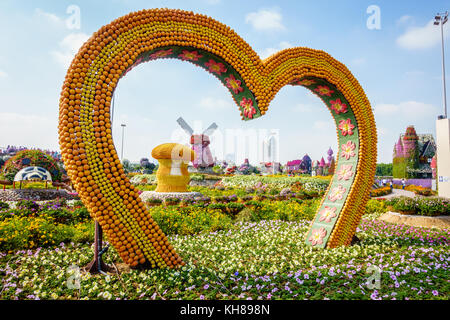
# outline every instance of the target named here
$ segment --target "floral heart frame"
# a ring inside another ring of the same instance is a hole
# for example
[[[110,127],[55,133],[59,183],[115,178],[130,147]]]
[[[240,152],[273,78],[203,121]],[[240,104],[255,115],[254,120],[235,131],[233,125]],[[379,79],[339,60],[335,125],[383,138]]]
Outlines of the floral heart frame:
[[[350,244],[364,211],[374,177],[377,155],[377,138],[374,118],[370,104],[362,88],[348,69],[325,52],[301,47],[284,50],[262,61],[249,45],[227,26],[206,16],[180,10],[162,9],[152,9],[130,13],[101,28],[84,44],[72,62],[65,79],[61,93],[59,113],[59,137],[62,155],[69,176],[92,217],[100,223],[109,240],[124,261],[131,266],[160,267],[174,267],[185,264],[161,230],[149,214],[136,189],[131,185],[124,172],[114,146],[111,130],[110,115],[111,100],[118,81],[137,64],[160,58],[176,58],[193,63],[211,72],[229,89],[239,109],[243,120],[254,119],[265,114],[271,101],[284,85],[297,85],[306,87],[321,98],[336,122],[339,150],[334,175],[304,241],[313,247],[332,248]]]

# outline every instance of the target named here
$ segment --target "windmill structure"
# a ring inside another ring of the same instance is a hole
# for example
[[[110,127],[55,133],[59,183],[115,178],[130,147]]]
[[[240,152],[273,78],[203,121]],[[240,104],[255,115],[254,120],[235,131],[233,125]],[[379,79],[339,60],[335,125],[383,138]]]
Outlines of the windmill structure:
[[[214,166],[214,160],[211,153],[209,146],[210,142],[209,136],[213,134],[218,127],[216,123],[211,124],[202,134],[195,134],[192,128],[188,125],[184,119],[180,117],[177,121],[180,126],[190,137],[190,142],[192,146],[192,150],[194,150],[196,154],[196,158],[193,162],[194,167],[198,170],[203,170]]]

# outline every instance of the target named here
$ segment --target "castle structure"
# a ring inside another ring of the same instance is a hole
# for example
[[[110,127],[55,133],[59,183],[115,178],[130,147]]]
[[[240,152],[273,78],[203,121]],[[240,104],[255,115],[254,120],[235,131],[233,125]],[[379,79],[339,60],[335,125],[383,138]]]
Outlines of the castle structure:
[[[417,134],[414,126],[409,126],[404,134],[401,134],[397,142],[395,143],[393,153],[393,174],[394,178],[423,179],[432,179],[432,173],[431,162],[436,153],[436,145],[432,134]]]
[[[310,174],[314,173],[314,175],[330,175],[334,174],[334,170],[335,160],[333,155],[334,153],[330,146],[327,152],[327,161],[322,157],[320,161],[312,161],[312,160],[307,153],[302,159],[300,159],[287,162],[285,169],[286,173],[295,173]]]

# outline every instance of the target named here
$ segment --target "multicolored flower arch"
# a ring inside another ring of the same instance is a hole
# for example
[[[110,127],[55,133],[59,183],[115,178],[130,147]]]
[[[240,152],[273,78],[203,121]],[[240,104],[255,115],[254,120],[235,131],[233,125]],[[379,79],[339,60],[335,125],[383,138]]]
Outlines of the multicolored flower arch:
[[[110,111],[112,95],[120,78],[140,63],[161,58],[175,58],[191,62],[211,72],[227,87],[240,110],[242,119],[254,119],[265,114],[271,101],[282,87],[289,84],[306,87],[321,98],[328,108],[336,123],[339,143],[339,153],[335,171],[341,173],[334,176],[305,240],[309,245],[330,248],[350,244],[367,202],[375,171],[377,152],[377,140],[375,123],[370,104],[360,85],[345,66],[324,52],[307,48],[286,49],[262,61],[247,43],[228,27],[206,16],[180,10],[153,9],[131,13],[112,22],[98,31],[83,45],[70,66],[62,90],[60,102],[59,133],[63,160],[76,189],[93,217],[98,220],[109,240],[124,261],[132,266],[161,267],[173,267],[184,264],[166,237],[147,211],[136,190],[127,179],[116,152],[111,134]]]

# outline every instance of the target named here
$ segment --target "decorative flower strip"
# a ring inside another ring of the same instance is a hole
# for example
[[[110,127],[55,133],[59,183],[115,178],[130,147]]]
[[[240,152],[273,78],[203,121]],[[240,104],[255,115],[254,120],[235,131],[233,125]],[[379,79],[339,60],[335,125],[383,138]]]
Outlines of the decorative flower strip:
[[[375,171],[377,138],[374,119],[369,102],[359,84],[346,67],[322,51],[299,47],[285,50],[262,61],[247,43],[228,27],[206,16],[180,10],[162,9],[153,9],[130,13],[99,29],[81,48],[73,60],[66,76],[61,92],[59,120],[59,140],[63,159],[69,176],[92,217],[98,220],[110,242],[124,261],[131,266],[156,267],[176,267],[184,263],[148,212],[137,191],[129,182],[124,172],[113,143],[110,119],[110,109],[112,96],[119,80],[142,56],[148,53],[155,55],[149,59],[175,57],[183,54],[182,50],[197,51],[202,58],[188,60],[210,70],[225,84],[231,73],[240,82],[245,91],[238,94],[239,100],[233,95],[239,107],[244,98],[253,100],[253,107],[261,116],[267,112],[269,103],[283,86],[305,79],[324,79],[317,85],[328,86],[320,88],[312,84],[325,101],[339,99],[348,106],[350,112],[334,115],[336,121],[350,119],[355,126],[353,135],[339,136],[339,145],[352,141],[356,146],[358,156],[351,158],[357,169],[354,178],[346,184],[347,193],[338,205],[342,207],[334,227],[312,225],[314,244],[324,247],[333,247],[350,244],[368,199]],[[246,102],[247,115],[254,113]],[[243,108],[240,115],[245,119]],[[334,180],[330,188],[336,187]],[[340,156],[337,165],[343,160]]]
[[[125,75],[139,64],[160,58],[165,59],[172,58],[190,62],[203,68],[218,78],[229,90],[232,95],[235,102],[240,108],[242,119],[247,120],[254,119],[260,117],[261,113],[257,105],[253,94],[245,85],[243,80],[233,67],[220,58],[206,51],[190,47],[175,47],[158,48],[151,51],[140,54],[132,66],[123,73],[120,78],[124,77]]]
[[[336,174],[319,208],[318,214],[313,222],[309,233],[307,237],[307,243],[316,246],[320,246],[324,247],[328,241],[328,236],[333,235],[328,231],[324,242],[321,243],[317,242],[313,243],[309,241],[311,232],[319,228],[324,227],[328,230],[333,231],[338,223],[338,219],[324,219],[322,215],[328,208],[333,207],[333,211],[337,218],[341,218],[343,212],[348,203],[349,194],[357,173],[354,168],[357,168],[359,159],[357,151],[357,146],[359,143],[359,133],[356,118],[350,105],[343,94],[332,84],[325,79],[307,77],[291,83],[293,85],[302,85],[318,96],[328,107],[336,123],[340,148],[338,159]]]

